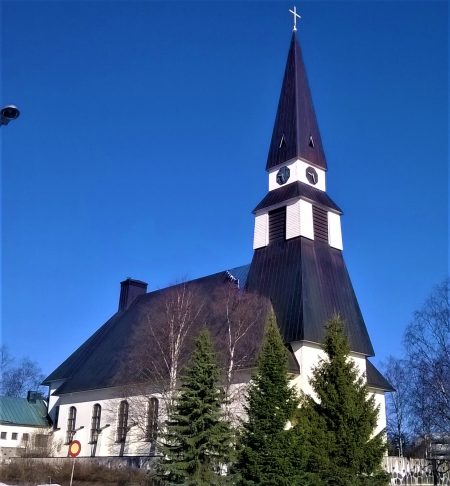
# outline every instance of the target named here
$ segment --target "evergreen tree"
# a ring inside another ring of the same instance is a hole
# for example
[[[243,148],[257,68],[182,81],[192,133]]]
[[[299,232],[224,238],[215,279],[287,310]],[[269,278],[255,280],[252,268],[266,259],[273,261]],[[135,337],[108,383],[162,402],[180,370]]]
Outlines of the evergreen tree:
[[[349,359],[350,348],[343,329],[343,322],[339,316],[334,316],[328,323],[324,346],[326,357],[315,369],[310,382],[318,400],[305,396],[301,407],[298,411],[298,421],[295,428],[306,442],[309,449],[308,470],[317,473],[325,484],[336,486],[361,486],[366,484],[372,486],[387,484],[386,477],[381,468],[381,463],[385,448],[384,432],[373,435],[377,423],[378,409],[373,396],[369,396],[366,385],[353,360]]]
[[[197,339],[194,351],[173,410],[166,423],[166,429],[163,435],[163,445],[161,451],[164,457],[158,468],[158,477],[163,483],[172,485],[179,484],[195,486],[206,486],[226,483],[227,478],[222,473],[229,464],[232,447],[232,437],[229,425],[223,418],[221,409],[223,394],[218,388],[219,372],[208,331],[203,330]]]
[[[299,403],[294,389],[290,387],[287,368],[287,353],[278,329],[275,317],[272,311],[268,321],[264,343],[260,354],[256,373],[249,385],[246,410],[249,418],[244,424],[238,452],[238,460],[235,467],[235,471],[238,479],[238,484],[248,486],[252,485],[271,486],[317,484],[313,482],[308,483],[302,471],[304,461],[302,451],[298,446],[297,437],[287,428]]]

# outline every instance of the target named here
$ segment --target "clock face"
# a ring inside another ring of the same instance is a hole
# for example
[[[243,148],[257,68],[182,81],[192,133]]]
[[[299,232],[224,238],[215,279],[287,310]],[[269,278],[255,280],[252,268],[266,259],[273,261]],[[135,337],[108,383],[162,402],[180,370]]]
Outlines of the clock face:
[[[290,176],[290,170],[287,166],[283,166],[278,172],[276,178],[278,184],[281,185],[285,184],[288,180]]]
[[[317,184],[318,180],[318,175],[316,171],[313,167],[310,167],[306,168],[306,177],[309,182],[314,185]]]

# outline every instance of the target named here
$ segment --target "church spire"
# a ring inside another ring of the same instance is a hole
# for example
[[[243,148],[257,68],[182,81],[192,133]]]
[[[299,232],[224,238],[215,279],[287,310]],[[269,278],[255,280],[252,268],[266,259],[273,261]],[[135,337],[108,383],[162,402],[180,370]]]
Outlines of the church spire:
[[[287,161],[297,158],[305,159],[309,163],[325,170],[327,166],[310,90],[303,61],[301,49],[297,39],[296,30],[294,30],[292,36],[274,127],[268,156],[266,169],[269,170]]]

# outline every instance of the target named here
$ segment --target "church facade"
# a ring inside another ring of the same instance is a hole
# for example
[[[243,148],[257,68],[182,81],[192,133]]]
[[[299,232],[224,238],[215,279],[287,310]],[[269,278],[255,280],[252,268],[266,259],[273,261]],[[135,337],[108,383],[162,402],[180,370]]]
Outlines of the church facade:
[[[151,379],[144,391],[142,387],[130,392],[130,350],[136,347],[136,339],[143,342],[144,330],[156,325],[158,311],[172,294],[193,287],[209,302],[201,308],[213,309],[217,297],[231,285],[240,293],[259,296],[268,304],[260,313],[254,328],[249,331],[250,340],[256,343],[249,358],[234,377],[232,385],[236,391],[249,380],[257,349],[261,326],[269,307],[273,309],[289,352],[289,371],[297,389],[312,394],[309,380],[313,368],[324,354],[321,347],[327,320],[337,313],[343,318],[351,349],[351,356],[365,379],[379,406],[378,432],[386,427],[385,394],[392,387],[370,361],[374,351],[343,257],[343,242],[341,228],[342,211],[326,192],[327,165],[297,33],[293,30],[266,167],[268,175],[268,192],[254,210],[255,217],[253,246],[254,252],[251,263],[237,268],[231,268],[178,286],[147,293],[147,284],[130,278],[122,282],[118,311],[65,361],[47,377],[44,383],[49,386],[49,414],[53,421],[53,438],[58,456],[67,456],[67,445],[73,438],[81,442],[81,456],[156,456],[157,425],[164,411],[164,392]],[[223,320],[216,318],[208,320],[213,335],[220,335]],[[156,352],[157,337],[152,330],[147,353]],[[140,395],[144,396],[144,412],[139,415],[132,407],[137,407]],[[139,367],[139,357],[131,357],[132,365]],[[238,400],[243,400],[243,393],[238,393]]]

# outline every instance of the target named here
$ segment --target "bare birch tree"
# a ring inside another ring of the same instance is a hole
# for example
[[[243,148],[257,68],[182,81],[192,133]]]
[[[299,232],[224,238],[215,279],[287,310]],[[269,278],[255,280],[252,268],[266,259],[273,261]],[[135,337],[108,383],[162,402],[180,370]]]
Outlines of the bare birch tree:
[[[415,312],[412,321],[406,329],[405,340],[411,397],[411,407],[414,414],[418,432],[422,434],[437,433],[450,433],[450,316],[449,293],[449,280],[448,279],[435,288],[421,309]]]
[[[213,317],[217,331],[216,339],[219,355],[223,368],[226,414],[230,420],[236,419],[234,411],[240,409],[239,400],[243,394],[242,386],[245,386],[237,376],[238,373],[255,366],[255,358],[258,354],[264,332],[264,326],[268,305],[267,300],[256,294],[249,293],[240,289],[234,282],[230,282],[217,290],[214,296]]]
[[[408,434],[409,402],[409,382],[406,361],[390,356],[384,366],[384,374],[394,388],[394,392],[387,394],[387,432],[389,441],[397,450],[399,457],[403,457],[404,453],[404,448],[407,441]]]
[[[204,309],[204,295],[195,284],[181,283],[155,295],[151,304],[142,316],[133,336],[127,363],[125,367],[126,380],[123,376],[118,377],[120,382],[128,382],[121,385],[123,398],[129,405],[127,429],[128,440],[156,442],[155,427],[170,410],[174,402],[181,373],[188,359],[190,346],[200,327],[205,324]],[[110,408],[114,411],[113,404]],[[156,405],[154,399],[158,400]]]
[[[0,349],[1,366],[0,375],[0,394],[5,396],[22,397],[26,397],[28,391],[38,391],[44,395],[47,391],[46,387],[40,386],[45,376],[37,363],[29,358],[25,357],[17,361],[10,353],[7,347],[2,345]]]

